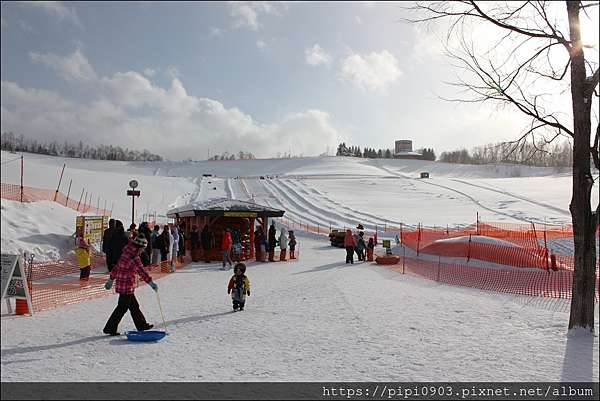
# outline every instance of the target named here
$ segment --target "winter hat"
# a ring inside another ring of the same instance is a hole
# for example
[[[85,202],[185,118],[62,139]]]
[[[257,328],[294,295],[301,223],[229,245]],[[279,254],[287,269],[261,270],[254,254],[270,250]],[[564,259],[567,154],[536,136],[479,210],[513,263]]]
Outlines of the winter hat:
[[[356,228],[360,230],[363,230],[364,228],[362,224],[359,224]]]
[[[146,247],[148,242],[147,243],[147,239],[144,236],[140,235],[139,235],[133,240],[133,244],[139,247]]]

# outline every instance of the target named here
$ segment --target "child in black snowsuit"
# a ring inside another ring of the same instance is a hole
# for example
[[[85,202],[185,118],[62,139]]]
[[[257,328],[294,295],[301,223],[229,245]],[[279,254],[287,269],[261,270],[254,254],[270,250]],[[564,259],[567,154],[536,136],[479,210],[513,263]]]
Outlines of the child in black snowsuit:
[[[246,265],[243,263],[237,263],[234,267],[234,274],[231,278],[228,285],[228,294],[231,294],[232,298],[234,312],[239,310],[242,311],[244,310],[246,295],[250,297],[250,283],[248,278],[245,274],[246,269]]]

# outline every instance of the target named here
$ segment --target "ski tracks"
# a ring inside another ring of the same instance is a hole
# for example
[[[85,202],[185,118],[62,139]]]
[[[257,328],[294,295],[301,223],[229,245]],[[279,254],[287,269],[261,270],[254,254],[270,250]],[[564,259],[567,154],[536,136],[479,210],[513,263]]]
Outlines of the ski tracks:
[[[479,184],[470,183],[463,180],[457,179],[451,179],[451,180],[467,185],[483,189],[501,194],[515,198],[541,207],[546,208],[564,215],[570,216],[570,212],[566,210],[546,204],[542,202],[536,201],[522,196],[516,195],[507,191],[492,188]]]
[[[492,213],[502,215],[510,218],[529,223],[533,221],[537,223],[543,223],[543,220],[542,220],[528,216],[524,217],[508,213],[503,212],[499,210],[484,205],[479,201],[472,196],[466,193],[451,187],[446,186],[444,185],[426,181],[427,180],[420,180],[416,178],[410,177],[402,173],[398,173],[381,166],[376,166],[379,168],[393,175],[407,179],[417,181],[421,183],[434,186],[448,190],[456,193],[468,199],[483,209],[492,212]]]

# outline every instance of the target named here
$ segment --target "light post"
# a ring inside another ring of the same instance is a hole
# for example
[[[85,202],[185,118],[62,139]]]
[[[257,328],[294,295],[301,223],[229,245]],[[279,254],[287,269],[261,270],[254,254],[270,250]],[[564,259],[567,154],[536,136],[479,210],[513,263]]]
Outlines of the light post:
[[[128,183],[131,189],[127,191],[127,195],[132,197],[132,217],[131,224],[134,224],[135,214],[135,198],[136,196],[140,197],[140,190],[136,190],[134,189],[138,187],[138,183],[136,180],[132,180]]]

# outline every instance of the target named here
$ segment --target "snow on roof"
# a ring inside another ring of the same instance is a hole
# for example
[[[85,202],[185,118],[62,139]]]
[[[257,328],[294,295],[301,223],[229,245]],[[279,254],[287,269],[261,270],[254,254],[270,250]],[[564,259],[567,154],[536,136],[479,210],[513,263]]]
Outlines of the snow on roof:
[[[172,218],[178,217],[193,216],[200,214],[220,214],[220,212],[253,212],[262,215],[277,217],[282,216],[285,212],[280,210],[250,202],[226,198],[215,198],[202,201],[189,203],[189,204],[172,209],[167,212],[167,217]],[[204,213],[195,213],[197,212],[206,212]]]

